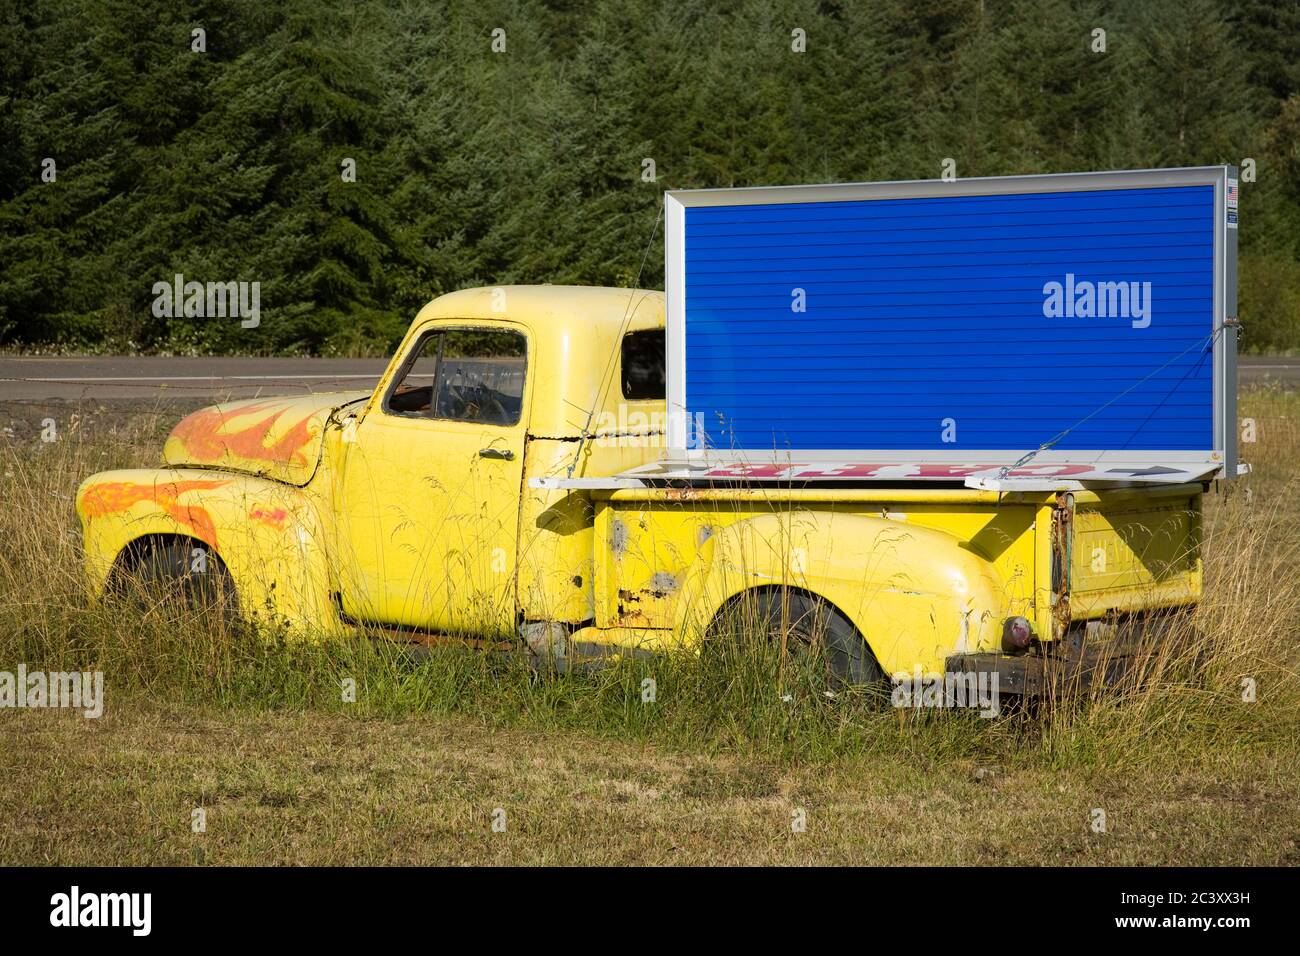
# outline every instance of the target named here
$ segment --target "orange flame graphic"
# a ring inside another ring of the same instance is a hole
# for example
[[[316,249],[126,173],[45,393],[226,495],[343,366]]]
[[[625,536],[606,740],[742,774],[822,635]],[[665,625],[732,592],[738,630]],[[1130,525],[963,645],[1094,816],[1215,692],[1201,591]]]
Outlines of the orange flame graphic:
[[[124,511],[141,501],[153,501],[181,525],[191,530],[195,536],[217,550],[217,537],[214,524],[207,510],[202,507],[180,504],[177,498],[188,492],[214,489],[226,485],[228,481],[193,480],[161,483],[152,485],[129,482],[112,482],[91,486],[83,496],[81,505],[87,517],[94,518]]]
[[[216,408],[202,409],[184,418],[171,433],[171,437],[177,438],[196,461],[215,462],[227,454],[249,459],[304,466],[308,464],[303,448],[314,437],[308,426],[314,412],[297,423],[272,444],[265,444],[269,431],[289,409],[283,407],[252,424],[227,432],[222,430],[230,419],[260,412],[276,406],[275,400],[248,405],[235,410],[223,411]]]

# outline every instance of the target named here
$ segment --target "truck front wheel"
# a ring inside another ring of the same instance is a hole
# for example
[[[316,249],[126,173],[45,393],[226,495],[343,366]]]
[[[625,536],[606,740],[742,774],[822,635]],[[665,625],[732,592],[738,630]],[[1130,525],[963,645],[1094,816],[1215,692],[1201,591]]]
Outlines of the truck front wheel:
[[[709,629],[709,642],[736,648],[757,637],[768,648],[777,647],[793,663],[823,671],[829,685],[835,688],[869,685],[880,686],[885,683],[885,677],[865,640],[849,620],[832,604],[817,596],[792,588],[772,587],[748,591],[734,597],[719,612]]]
[[[215,612],[233,622],[238,620],[238,606],[234,584],[224,564],[213,551],[201,542],[183,539],[145,540],[138,543],[125,555],[125,559],[116,576],[116,583],[120,592],[139,598],[148,604],[176,602],[189,609]]]

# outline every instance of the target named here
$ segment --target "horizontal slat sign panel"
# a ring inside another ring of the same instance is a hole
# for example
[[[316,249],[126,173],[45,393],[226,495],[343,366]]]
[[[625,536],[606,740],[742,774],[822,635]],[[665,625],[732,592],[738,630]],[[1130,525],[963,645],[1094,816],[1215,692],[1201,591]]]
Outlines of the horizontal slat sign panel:
[[[958,181],[669,192],[667,252],[671,441],[685,457],[776,461],[856,452],[949,461],[995,451],[1009,465],[1030,452],[1041,462],[1148,453],[1174,461],[1203,460],[1223,466],[1232,452],[1234,331],[1224,320],[1235,310],[1236,179],[1230,167],[1017,177]]]

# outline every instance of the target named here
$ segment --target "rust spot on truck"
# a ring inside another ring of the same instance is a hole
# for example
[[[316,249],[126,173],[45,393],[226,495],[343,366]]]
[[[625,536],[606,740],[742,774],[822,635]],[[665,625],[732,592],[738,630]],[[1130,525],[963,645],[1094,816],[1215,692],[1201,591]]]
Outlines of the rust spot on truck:
[[[1070,571],[1073,547],[1074,521],[1074,496],[1068,494],[1060,497],[1052,514],[1052,612],[1054,624],[1059,633],[1063,635],[1071,623],[1070,601],[1071,593]]]
[[[647,595],[639,591],[630,591],[624,588],[619,588],[619,607],[617,607],[617,616],[616,623],[624,627],[650,627],[650,619],[641,606],[641,599]]]
[[[652,617],[663,614],[664,605],[656,605],[676,592],[680,585],[675,575],[667,572],[657,572],[651,577],[649,588],[639,589],[628,589],[622,588],[618,590],[617,619],[620,625],[632,627],[643,627],[664,626],[656,623]]]
[[[628,607],[628,603],[639,601],[634,592],[620,590],[620,599],[617,611],[616,624],[622,626],[640,628],[651,627],[650,618],[639,607]],[[624,600],[625,595],[627,596],[627,604]]]

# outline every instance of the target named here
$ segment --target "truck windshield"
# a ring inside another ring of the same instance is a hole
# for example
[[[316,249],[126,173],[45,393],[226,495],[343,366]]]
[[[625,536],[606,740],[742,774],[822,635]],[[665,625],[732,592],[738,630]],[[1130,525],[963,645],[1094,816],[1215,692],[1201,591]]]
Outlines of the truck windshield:
[[[430,332],[422,339],[384,405],[386,411],[403,416],[472,422],[497,425],[513,425],[520,421],[526,361],[526,343],[523,335],[512,331],[486,331],[455,329]]]

